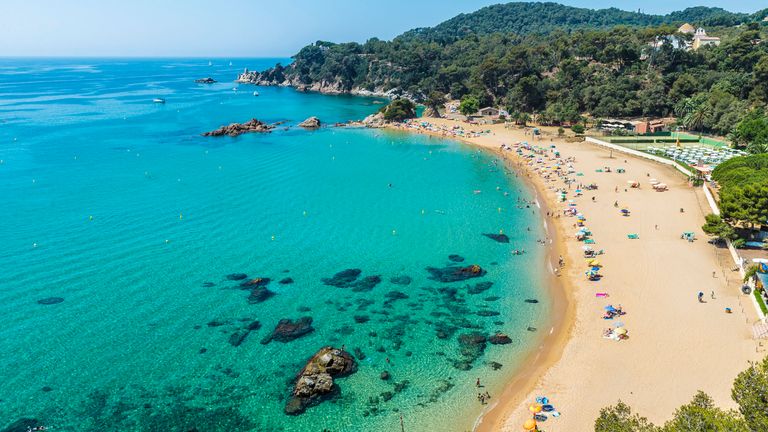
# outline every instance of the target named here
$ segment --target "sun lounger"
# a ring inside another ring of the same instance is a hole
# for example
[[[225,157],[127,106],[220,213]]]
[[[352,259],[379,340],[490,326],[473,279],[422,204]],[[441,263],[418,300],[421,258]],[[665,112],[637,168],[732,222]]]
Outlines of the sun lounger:
[[[639,235],[637,234],[629,234],[627,235],[628,239],[639,239]]]

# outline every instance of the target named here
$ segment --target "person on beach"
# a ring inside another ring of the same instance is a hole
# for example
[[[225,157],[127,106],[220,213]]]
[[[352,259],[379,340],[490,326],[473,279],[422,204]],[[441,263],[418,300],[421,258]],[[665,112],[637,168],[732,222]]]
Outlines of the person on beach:
[[[699,292],[698,295],[698,300],[700,303],[704,303],[703,296],[704,298],[704,294],[703,292]]]
[[[479,387],[477,388],[481,387],[480,379],[478,378],[477,377],[476,383],[476,387]]]

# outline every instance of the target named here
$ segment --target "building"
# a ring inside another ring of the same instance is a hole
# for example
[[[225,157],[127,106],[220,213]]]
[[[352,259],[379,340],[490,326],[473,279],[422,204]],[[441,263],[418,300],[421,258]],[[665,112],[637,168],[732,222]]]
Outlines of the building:
[[[698,28],[695,32],[693,37],[692,48],[693,50],[697,50],[702,47],[707,46],[720,46],[720,38],[716,37],[707,36],[706,31],[702,28]]]
[[[653,120],[632,122],[634,126],[634,132],[638,134],[652,134],[663,131],[665,130],[667,126],[663,120],[659,119]]]
[[[490,107],[484,107],[486,108],[481,108],[476,114],[476,116],[483,117],[498,117],[500,114],[500,110],[496,108]]]

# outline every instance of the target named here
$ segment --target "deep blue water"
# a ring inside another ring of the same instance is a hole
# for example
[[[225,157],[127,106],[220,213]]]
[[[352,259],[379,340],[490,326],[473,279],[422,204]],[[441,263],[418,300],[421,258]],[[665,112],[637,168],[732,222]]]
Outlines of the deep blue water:
[[[300,93],[286,88],[257,88],[232,83],[241,68],[260,69],[279,60],[269,59],[209,59],[0,59],[0,309],[4,318],[0,334],[0,429],[21,417],[34,418],[58,431],[189,431],[399,431],[401,412],[407,431],[457,431],[469,429],[481,409],[476,400],[475,380],[480,377],[492,395],[501,389],[537,336],[526,328],[540,325],[547,315],[547,301],[531,305],[523,300],[543,297],[540,279],[543,257],[534,240],[542,233],[537,213],[516,203],[529,195],[488,156],[456,142],[375,130],[324,128],[316,132],[296,129],[295,124],[314,114],[326,123],[362,118],[380,108],[382,100]],[[314,352],[328,344],[358,352],[359,372],[337,381],[342,394],[293,418],[282,412],[295,375]],[[287,130],[229,138],[207,138],[199,135],[218,126],[255,117],[267,122],[286,121]],[[431,280],[426,268],[450,266],[453,253],[488,271],[486,276],[457,284]],[[282,318],[295,319],[312,316],[314,332],[290,342],[260,343]],[[349,268],[362,269],[362,277],[379,275],[382,281],[364,293],[323,284],[322,279]],[[460,349],[459,336],[474,332],[489,335],[502,330],[514,339],[513,345],[488,346],[473,359]],[[247,292],[225,276],[232,273],[271,278],[272,298],[250,305]],[[256,319],[262,324],[237,347],[230,338]],[[500,244],[482,235],[501,231],[511,236],[511,244]],[[209,75],[220,82],[202,86],[192,81]],[[409,285],[394,284],[392,277],[410,276]],[[489,289],[475,293],[478,282],[493,282]],[[59,297],[63,302],[45,305],[37,300]],[[515,257],[510,252],[518,247],[531,253]],[[292,285],[276,282],[290,276]],[[379,379],[385,369],[392,378]]]

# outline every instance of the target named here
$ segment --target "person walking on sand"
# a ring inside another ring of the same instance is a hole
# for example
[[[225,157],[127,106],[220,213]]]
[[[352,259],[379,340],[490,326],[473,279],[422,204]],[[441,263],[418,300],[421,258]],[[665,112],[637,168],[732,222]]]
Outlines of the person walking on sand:
[[[478,378],[477,377],[476,383],[476,387],[479,387],[477,388],[481,387],[480,379]]]
[[[703,297],[704,299],[704,293],[700,291],[698,294],[698,300],[700,303],[704,303]]]

